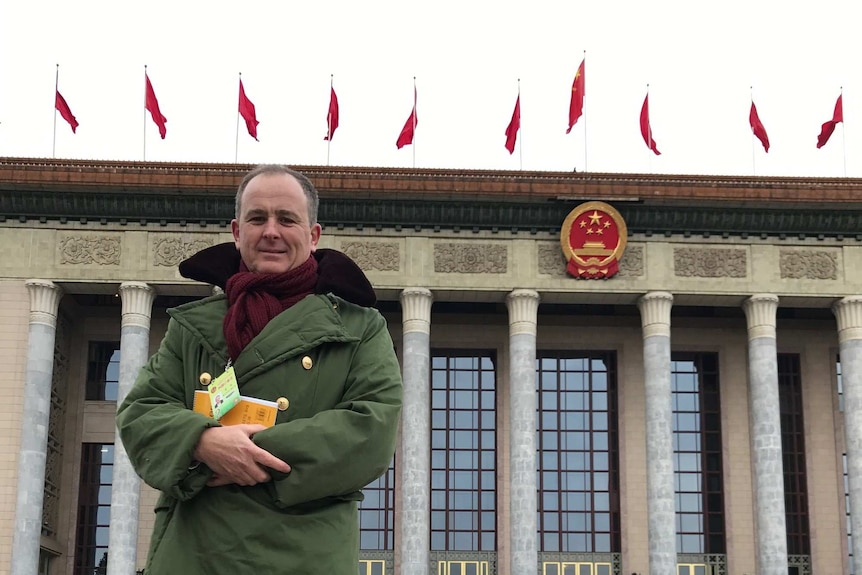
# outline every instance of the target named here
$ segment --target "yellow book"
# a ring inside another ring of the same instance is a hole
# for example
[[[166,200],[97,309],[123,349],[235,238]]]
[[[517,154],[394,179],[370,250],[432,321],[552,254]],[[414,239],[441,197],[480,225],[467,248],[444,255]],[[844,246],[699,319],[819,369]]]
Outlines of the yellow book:
[[[276,402],[245,396],[241,396],[240,403],[228,411],[218,422],[223,425],[250,424],[259,424],[269,427],[274,426],[278,410]],[[209,417],[213,416],[212,408],[208,392],[204,390],[195,390],[193,410]]]

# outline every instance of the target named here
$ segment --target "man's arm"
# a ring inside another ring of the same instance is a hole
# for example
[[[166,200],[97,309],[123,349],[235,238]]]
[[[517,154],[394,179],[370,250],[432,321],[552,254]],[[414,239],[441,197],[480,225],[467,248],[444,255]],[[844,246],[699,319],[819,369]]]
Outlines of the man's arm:
[[[184,375],[184,362],[181,356],[182,328],[172,319],[158,351],[140,371],[134,385],[118,409],[117,427],[124,446],[136,471],[146,483],[178,500],[189,499],[198,493],[212,476],[212,471],[206,466],[194,464],[194,451],[203,430],[219,425],[214,420],[187,408]]]
[[[311,417],[283,423],[255,434],[253,440],[262,448],[290,464],[292,470],[286,477],[275,473],[272,485],[276,504],[286,507],[331,496],[344,495],[361,489],[386,471],[394,454],[402,395],[400,370],[384,318],[374,311],[353,357],[342,401],[332,409],[323,411]]]
[[[134,386],[118,410],[117,425],[134,467],[147,483],[180,499],[192,497],[205,485],[213,486],[229,484],[250,485],[269,481],[268,468],[285,474],[291,470],[289,466],[253,443],[250,437],[265,427],[257,425],[222,426],[211,419],[188,409],[186,405],[187,393],[184,377],[188,377],[182,350],[182,328],[172,319],[160,348],[140,372]]]

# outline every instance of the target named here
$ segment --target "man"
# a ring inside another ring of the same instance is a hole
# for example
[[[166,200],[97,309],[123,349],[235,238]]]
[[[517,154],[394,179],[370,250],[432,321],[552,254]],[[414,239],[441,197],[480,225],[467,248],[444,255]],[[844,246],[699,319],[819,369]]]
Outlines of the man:
[[[393,456],[401,399],[401,375],[384,318],[373,308],[375,293],[362,272],[347,256],[333,250],[317,249],[321,228],[317,221],[318,194],[307,177],[284,166],[255,167],[241,182],[236,197],[236,217],[231,223],[234,242],[205,249],[179,265],[183,276],[223,287],[224,293],[169,310],[171,320],[159,350],[143,369],[118,411],[117,422],[121,439],[138,474],[150,485],[161,491],[146,568],[146,575],[291,574],[355,575],[358,561],[358,506],[362,488],[385,472]],[[279,403],[276,425],[221,425],[215,420],[192,410],[194,393],[233,368],[241,394]]]

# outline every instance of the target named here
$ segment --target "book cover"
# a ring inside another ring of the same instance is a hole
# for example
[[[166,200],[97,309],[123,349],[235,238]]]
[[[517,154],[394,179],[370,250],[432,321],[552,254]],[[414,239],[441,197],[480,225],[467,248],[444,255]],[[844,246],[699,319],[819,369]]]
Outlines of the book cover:
[[[223,425],[250,424],[259,424],[269,427],[275,424],[276,416],[278,411],[277,403],[248,396],[241,396],[238,404],[225,414],[218,421]],[[193,410],[209,417],[214,417],[208,391],[198,389],[195,393]]]

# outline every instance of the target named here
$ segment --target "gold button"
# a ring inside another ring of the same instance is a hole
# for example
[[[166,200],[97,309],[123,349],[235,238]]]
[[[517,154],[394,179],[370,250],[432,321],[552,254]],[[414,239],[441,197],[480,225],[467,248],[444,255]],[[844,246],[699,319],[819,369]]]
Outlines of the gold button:
[[[289,400],[285,397],[279,397],[276,402],[279,411],[284,411],[288,409],[290,404]]]
[[[304,356],[302,359],[302,366],[307,370],[311,369],[313,365],[313,361],[311,357],[309,356]]]
[[[199,380],[202,385],[207,386],[211,383],[212,379],[212,377],[208,372],[204,372],[199,375]]]

